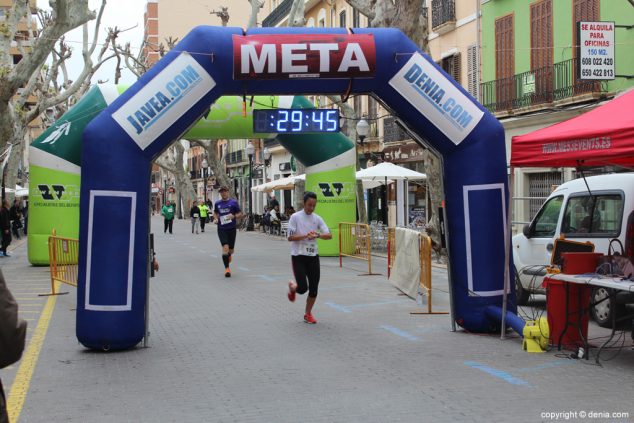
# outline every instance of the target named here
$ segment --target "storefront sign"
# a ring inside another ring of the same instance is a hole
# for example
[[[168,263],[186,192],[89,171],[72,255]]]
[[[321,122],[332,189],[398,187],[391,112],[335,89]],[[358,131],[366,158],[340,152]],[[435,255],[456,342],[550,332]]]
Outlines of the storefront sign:
[[[615,27],[614,22],[577,22],[577,32],[578,36],[577,43],[577,78],[587,80],[611,80],[615,78],[614,52],[614,33]]]
[[[374,77],[376,63],[376,52],[373,34],[353,35],[339,34],[278,35],[233,36],[234,62],[234,79],[254,79],[333,78]]]

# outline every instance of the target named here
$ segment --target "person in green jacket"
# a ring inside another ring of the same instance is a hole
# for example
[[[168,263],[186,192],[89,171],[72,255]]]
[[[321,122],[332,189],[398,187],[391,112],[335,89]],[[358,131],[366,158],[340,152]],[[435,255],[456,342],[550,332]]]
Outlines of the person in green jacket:
[[[175,212],[175,208],[173,204],[168,200],[167,200],[165,205],[162,207],[162,211],[161,213],[164,217],[164,232],[165,234],[169,228],[169,233],[172,234],[173,223]]]
[[[210,209],[207,205],[206,203],[201,201],[201,203],[198,207],[200,212],[200,222],[201,230],[204,234],[205,230],[205,225]]]

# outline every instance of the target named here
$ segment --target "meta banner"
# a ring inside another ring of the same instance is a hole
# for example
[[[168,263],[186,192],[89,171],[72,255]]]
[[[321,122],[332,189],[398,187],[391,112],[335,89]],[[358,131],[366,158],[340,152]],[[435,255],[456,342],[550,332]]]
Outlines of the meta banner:
[[[215,86],[215,82],[199,63],[187,53],[182,53],[112,115],[113,119],[119,124],[138,145],[141,149],[145,149]]]
[[[234,62],[234,79],[240,80],[247,79],[339,78],[351,78],[374,77],[376,68],[376,50],[373,34],[352,35],[344,34],[309,34],[299,35],[281,35],[233,36]]]
[[[416,52],[406,64],[389,82],[392,87],[451,140],[456,145],[460,144],[471,132],[482,118],[484,114],[469,97],[464,94],[453,84],[434,66]]]

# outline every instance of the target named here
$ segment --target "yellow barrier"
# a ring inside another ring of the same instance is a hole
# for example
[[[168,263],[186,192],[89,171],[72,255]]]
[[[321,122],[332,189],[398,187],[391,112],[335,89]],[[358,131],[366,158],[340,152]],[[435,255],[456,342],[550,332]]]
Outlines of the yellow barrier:
[[[449,314],[446,312],[432,312],[432,268],[431,264],[432,242],[430,237],[421,233],[419,236],[419,254],[420,276],[420,285],[424,293],[427,297],[427,312],[412,312],[409,314]],[[388,279],[395,261],[397,248],[396,247],[395,228],[388,228]]]
[[[67,294],[65,293],[55,293],[55,282],[56,281],[77,287],[78,271],[78,263],[79,241],[75,239],[58,237],[54,235],[49,237],[48,243],[51,280],[51,295]]]
[[[371,233],[369,225],[365,224],[351,223],[339,223],[339,245],[340,267],[342,267],[343,257],[349,257],[364,260],[368,262],[368,271],[367,275],[377,275],[372,273],[371,238]]]

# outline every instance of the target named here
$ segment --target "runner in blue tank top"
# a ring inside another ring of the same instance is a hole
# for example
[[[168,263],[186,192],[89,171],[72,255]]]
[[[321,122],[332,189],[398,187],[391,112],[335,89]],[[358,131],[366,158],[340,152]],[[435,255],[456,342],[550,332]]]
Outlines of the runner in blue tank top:
[[[229,188],[223,185],[219,190],[222,199],[217,201],[214,206],[214,216],[215,220],[218,225],[218,235],[222,248],[222,258],[225,269],[225,277],[231,277],[230,265],[229,267],[234,249],[236,237],[236,219],[240,217],[242,213],[238,203],[235,199],[229,198]]]

